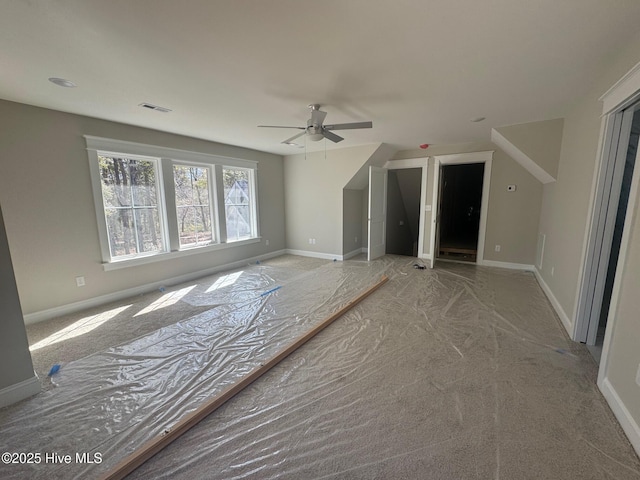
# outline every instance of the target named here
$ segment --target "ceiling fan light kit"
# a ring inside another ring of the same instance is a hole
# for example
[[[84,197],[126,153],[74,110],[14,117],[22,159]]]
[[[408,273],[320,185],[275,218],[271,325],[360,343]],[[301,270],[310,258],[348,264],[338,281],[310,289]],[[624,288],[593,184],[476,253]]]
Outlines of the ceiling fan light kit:
[[[328,125],[324,125],[323,123],[327,113],[320,110],[320,104],[311,104],[307,106],[311,109],[311,118],[307,119],[307,127],[265,125],[260,125],[257,127],[270,128],[289,128],[301,130],[303,131],[285,140],[280,143],[291,145],[296,145],[294,140],[304,135],[311,141],[319,141],[325,138],[335,143],[341,142],[344,138],[332,132],[332,130],[358,129],[363,128],[372,128],[372,121],[362,122],[356,122]]]

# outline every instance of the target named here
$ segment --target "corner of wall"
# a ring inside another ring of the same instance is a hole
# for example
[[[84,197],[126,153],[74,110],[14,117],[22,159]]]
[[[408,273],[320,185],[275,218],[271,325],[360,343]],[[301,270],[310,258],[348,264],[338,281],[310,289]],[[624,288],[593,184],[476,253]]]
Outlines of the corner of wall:
[[[549,173],[546,169],[541,167],[535,160],[528,155],[517,145],[510,140],[495,128],[492,128],[491,133],[491,140],[500,148],[521,165],[543,184],[550,183],[556,181],[556,178]]]
[[[537,267],[533,269],[537,281],[550,302],[552,306],[562,323],[570,338],[573,338],[573,323],[570,318],[566,313],[548,285],[544,280]]]
[[[612,385],[606,376],[598,381],[598,386],[628,438],[632,446],[638,455],[640,455],[640,427],[633,417]]]
[[[30,378],[0,390],[0,408],[13,404],[37,394],[41,391],[41,387],[39,379],[35,374]]]

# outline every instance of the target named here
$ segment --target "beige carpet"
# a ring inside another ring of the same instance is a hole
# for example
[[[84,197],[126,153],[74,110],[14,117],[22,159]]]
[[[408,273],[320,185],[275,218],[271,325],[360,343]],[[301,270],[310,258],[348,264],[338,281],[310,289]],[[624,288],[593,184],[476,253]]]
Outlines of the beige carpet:
[[[323,305],[308,308],[315,287],[322,305],[327,285],[314,285],[310,278],[320,281],[344,270],[349,275],[388,273],[391,281],[238,396],[132,474],[131,478],[268,478],[513,479],[640,479],[640,463],[596,386],[596,366],[584,346],[570,342],[531,273],[445,263],[434,270],[414,270],[412,258],[388,256],[371,264],[359,261],[336,264],[288,256],[254,267],[265,271],[250,278],[258,281],[235,292],[232,285],[207,293],[223,275],[105,307],[108,312],[127,307],[90,332],[33,351],[38,373],[48,371],[52,362],[63,362],[61,386],[0,413],[1,446],[5,449],[45,448],[82,449],[102,432],[104,425],[88,425],[74,437],[65,430],[65,422],[85,413],[57,407],[56,400],[73,394],[74,372],[87,383],[113,374],[113,365],[86,369],[105,360],[124,359],[118,376],[126,376],[129,359],[137,356],[137,365],[183,359],[163,346],[152,355],[145,349],[152,337],[164,342],[173,336],[185,342],[182,347],[212,361],[192,366],[202,375],[216,375],[223,365],[242,369],[237,357],[225,364],[227,339],[217,336],[214,343],[200,342],[191,336],[223,316],[233,337],[234,351],[242,344],[249,364],[263,352],[262,330],[286,335],[310,310],[321,312]],[[1,478],[92,478],[118,459],[107,457],[100,467],[79,470],[41,466],[29,470],[0,466]],[[128,395],[146,399],[154,394],[141,375],[117,384],[118,389],[82,393],[108,409]],[[98,310],[28,328],[32,345],[46,339],[63,327],[103,313]],[[232,300],[247,303],[276,285],[284,285],[249,316],[236,315]],[[96,448],[109,452],[127,451],[134,433],[115,433]],[[135,316],[171,293],[192,288],[175,303]],[[162,408],[156,425],[143,424],[147,432],[163,428]],[[337,285],[332,295],[347,297],[348,283]],[[183,380],[165,392],[188,391]],[[29,426],[41,423],[40,436]],[[116,344],[121,346],[105,354],[99,353]],[[59,420],[40,419],[58,413]],[[278,343],[278,337],[270,337],[269,345]]]

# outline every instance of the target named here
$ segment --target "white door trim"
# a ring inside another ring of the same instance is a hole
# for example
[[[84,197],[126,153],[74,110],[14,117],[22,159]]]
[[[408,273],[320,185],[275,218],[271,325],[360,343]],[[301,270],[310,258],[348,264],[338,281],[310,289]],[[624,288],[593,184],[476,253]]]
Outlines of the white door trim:
[[[577,289],[573,315],[573,329],[570,337],[575,341],[587,341],[589,320],[587,304],[590,300],[588,292],[594,289],[595,278],[592,272],[594,260],[593,256],[594,246],[596,242],[598,213],[602,206],[602,202],[604,175],[609,158],[617,154],[618,140],[617,135],[622,127],[622,111],[640,99],[640,63],[638,63],[598,99],[602,102],[602,118],[595,170],[599,173],[594,178],[592,185],[588,215],[588,220],[584,236],[582,254],[583,261],[580,266],[579,276],[580,280]],[[605,354],[608,349],[607,340],[609,330],[613,330],[613,326],[610,322],[616,319],[610,316],[608,323],[600,369],[602,373],[607,360]],[[625,232],[627,227],[627,222],[634,209],[634,197],[630,197],[625,220]],[[627,246],[624,233],[622,241],[618,265],[622,265]],[[616,291],[615,283],[609,313],[615,311]]]
[[[484,263],[484,251],[488,211],[490,184],[492,160],[494,151],[483,151],[477,152],[434,156],[434,164],[433,201],[432,205],[433,215],[430,244],[431,266],[435,263],[436,251],[436,234],[439,217],[439,199],[440,195],[439,174],[441,165],[447,165],[477,163],[485,163],[484,169],[479,230],[476,264],[481,265]]]
[[[623,175],[625,166],[633,116],[633,111],[627,110],[610,115],[608,119],[603,153],[599,170],[590,223],[591,227],[588,233],[588,248],[586,253],[580,291],[574,326],[574,339],[591,345],[595,343],[612,244]]]
[[[388,170],[394,170],[416,168],[421,168],[421,183],[420,206],[419,228],[418,247],[418,258],[428,258],[424,251],[424,230],[425,222],[426,200],[427,181],[428,175],[427,169],[428,165],[428,157],[422,157],[420,158],[398,160],[393,160],[387,161],[384,167]]]

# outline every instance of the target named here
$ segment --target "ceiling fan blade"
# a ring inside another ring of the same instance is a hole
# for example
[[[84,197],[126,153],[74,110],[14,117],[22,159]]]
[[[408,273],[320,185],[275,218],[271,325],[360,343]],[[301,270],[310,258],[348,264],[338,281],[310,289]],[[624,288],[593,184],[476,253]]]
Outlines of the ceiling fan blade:
[[[323,132],[324,137],[334,142],[335,143],[337,143],[343,140],[343,137],[341,137],[336,134],[325,129],[324,128],[322,134]]]
[[[372,121],[366,122],[358,122],[348,123],[329,125],[325,125],[324,128],[328,130],[336,130],[355,129],[368,128],[372,128]]]
[[[322,125],[323,122],[327,114],[326,112],[320,110],[314,109],[311,112],[310,126],[311,125]]]
[[[297,129],[306,130],[306,127],[288,126],[283,126],[265,125],[258,125],[258,127],[267,128],[282,128]]]
[[[280,143],[287,144],[291,144],[293,140],[294,140],[306,134],[306,130],[302,132],[297,134],[282,142]]]

